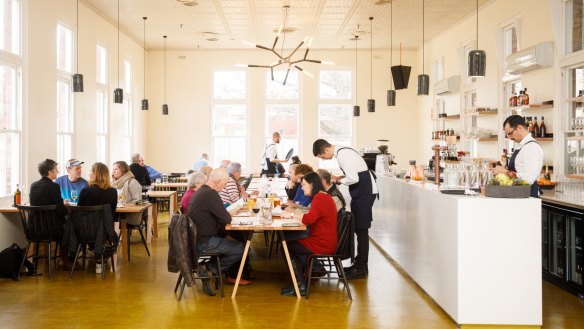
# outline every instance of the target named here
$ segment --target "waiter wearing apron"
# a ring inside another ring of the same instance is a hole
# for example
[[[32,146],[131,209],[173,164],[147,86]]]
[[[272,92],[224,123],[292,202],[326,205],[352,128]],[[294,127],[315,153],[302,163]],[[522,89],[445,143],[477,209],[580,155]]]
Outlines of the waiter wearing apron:
[[[272,143],[269,143],[266,147],[262,158],[262,174],[275,175],[273,176],[284,173],[284,171],[280,172],[278,164],[283,163],[289,161],[285,159],[278,159],[277,150],[277,146],[280,142],[281,138],[280,134],[278,132],[274,132],[272,138]]]
[[[505,136],[515,142],[515,149],[510,159],[508,167],[498,165],[491,169],[494,174],[505,173],[511,177],[515,176],[531,184],[531,197],[539,197],[540,191],[536,181],[540,174],[543,163],[544,152],[541,146],[532,136],[528,131],[525,121],[520,115],[512,115],[505,120],[503,126]]]
[[[354,279],[365,278],[368,273],[368,264],[369,242],[368,230],[371,226],[372,216],[372,208],[375,198],[378,193],[374,178],[368,169],[366,163],[357,151],[349,147],[332,145],[325,140],[319,139],[314,142],[313,147],[313,155],[321,159],[329,159],[336,158],[340,168],[344,172],[344,177],[334,176],[331,177],[331,183],[339,183],[348,185],[351,198],[350,207],[355,219],[355,233],[357,237],[357,254],[353,265],[345,269],[347,279]]]

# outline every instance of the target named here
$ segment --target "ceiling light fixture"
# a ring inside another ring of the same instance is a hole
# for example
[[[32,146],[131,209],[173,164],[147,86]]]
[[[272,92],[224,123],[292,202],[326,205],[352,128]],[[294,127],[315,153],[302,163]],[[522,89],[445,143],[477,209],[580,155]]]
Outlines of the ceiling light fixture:
[[[118,77],[117,81],[118,87],[114,91],[114,103],[121,104],[123,103],[123,89],[119,88],[119,81],[120,81],[119,76],[120,71],[119,69],[119,65],[120,61],[119,60],[120,46],[119,37],[120,33],[119,24],[119,0],[117,1],[118,9],[118,19],[117,24],[118,40],[117,57],[118,73]]]
[[[283,65],[287,65],[287,71],[282,84],[285,85],[291,68],[293,67],[311,77],[312,75],[297,64],[304,62],[320,64],[334,65],[334,63],[329,61],[308,59],[307,56],[309,52],[313,37],[308,36],[295,47],[290,54],[284,56],[284,46],[286,33],[291,28],[287,26],[289,5],[286,1],[283,6],[284,14],[283,24],[279,28],[273,44],[271,48],[248,42],[243,42],[244,44],[272,52],[277,58],[276,62],[266,65],[244,64],[237,64],[237,66],[244,67],[249,67],[270,68],[272,81],[274,80],[274,68]],[[307,46],[303,56],[298,59],[293,59],[293,57],[296,53],[306,42]],[[275,50],[278,43],[280,36],[283,33],[281,49],[279,53]]]
[[[147,98],[146,97],[146,58],[145,51],[146,47],[145,43],[146,37],[146,23],[147,17],[143,17],[144,27],[143,32],[144,30],[143,39],[143,63],[144,67],[143,72],[143,80],[144,88],[143,86],[144,99],[142,99],[141,104],[141,109],[144,110],[148,110],[149,108],[149,102]]]
[[[370,44],[370,99],[368,99],[367,104],[368,112],[375,112],[375,99],[373,99],[372,94],[372,81],[373,73],[372,50],[372,42],[373,38],[372,29],[372,25],[373,17],[369,17],[370,23],[370,31],[371,35]]]
[[[357,44],[359,37],[357,34],[354,38],[355,42],[355,104],[353,108],[353,116],[356,117],[360,116],[360,107],[358,104],[358,96],[357,98],[358,90],[357,78],[358,76],[358,44]]]
[[[165,34],[164,39],[164,103],[162,106],[162,114],[164,115],[168,115],[169,110],[166,101],[166,81],[167,77],[166,70],[167,72],[166,55],[166,41],[167,37]]]
[[[393,78],[394,77],[390,76],[390,87],[391,89],[387,91],[387,106],[395,106],[396,104],[396,92],[393,88]],[[393,2],[391,2],[390,5],[390,69],[392,66],[392,59],[393,51],[392,44],[393,46],[392,39],[392,29],[393,21],[392,10]],[[391,68],[390,70],[390,75],[391,73]]]
[[[74,74],[72,78],[73,82],[73,92],[82,92],[84,91],[83,84],[83,75],[79,73],[79,18],[79,0],[77,0],[77,12],[76,39],[76,53],[77,51],[76,58],[76,74]]]
[[[468,63],[468,77],[484,77],[486,70],[486,52],[483,50],[478,50],[478,31],[479,25],[478,21],[479,11],[478,0],[476,2],[476,43],[477,49],[469,52]]]
[[[425,75],[425,42],[424,37],[425,39],[425,0],[422,0],[422,26],[422,30],[423,34],[422,43],[423,53],[422,74],[418,76],[417,95],[429,95],[429,75]]]

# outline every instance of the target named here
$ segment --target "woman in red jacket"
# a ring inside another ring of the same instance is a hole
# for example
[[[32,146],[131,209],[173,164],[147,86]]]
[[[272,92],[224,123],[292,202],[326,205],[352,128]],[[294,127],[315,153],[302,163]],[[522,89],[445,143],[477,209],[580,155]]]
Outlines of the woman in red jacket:
[[[337,245],[337,212],[335,203],[330,195],[325,192],[320,178],[317,173],[313,172],[304,176],[301,183],[304,194],[313,198],[309,211],[304,214],[294,214],[296,219],[309,226],[309,237],[288,242],[288,249],[293,260],[293,266],[301,295],[305,295],[304,269],[306,266],[307,257],[312,254],[330,254],[334,253]],[[286,287],[281,290],[281,295],[291,296],[295,296],[295,291],[293,287]]]

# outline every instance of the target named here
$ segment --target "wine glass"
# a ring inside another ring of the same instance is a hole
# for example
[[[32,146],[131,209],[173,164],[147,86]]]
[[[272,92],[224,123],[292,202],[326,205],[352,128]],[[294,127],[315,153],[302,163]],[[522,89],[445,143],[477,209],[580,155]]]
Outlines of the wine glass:
[[[71,199],[73,200],[73,204],[74,202],[75,204],[78,197],[78,191],[76,190],[71,190]]]

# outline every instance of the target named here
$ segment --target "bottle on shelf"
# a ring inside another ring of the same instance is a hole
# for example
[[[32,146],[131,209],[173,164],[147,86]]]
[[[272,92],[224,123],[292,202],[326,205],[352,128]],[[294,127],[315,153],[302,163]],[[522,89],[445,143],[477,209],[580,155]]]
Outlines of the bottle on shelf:
[[[527,92],[527,88],[524,88],[523,94],[523,98],[522,103],[524,105],[529,105],[530,103],[529,94]]]
[[[523,92],[521,89],[518,93],[517,100],[517,106],[522,106],[523,104]]]
[[[540,126],[539,126],[537,121],[537,117],[534,117],[533,129],[534,131],[533,137],[536,138],[541,137],[540,132]]]
[[[19,189],[19,183],[18,185],[17,183],[16,188],[14,195],[14,205],[20,205],[21,203],[21,193]]]
[[[509,99],[509,107],[516,107],[517,105],[517,96],[514,94],[513,93]]]
[[[544,121],[544,117],[542,115],[541,122],[539,129],[539,137],[543,138],[546,137],[547,131],[547,129]]]

